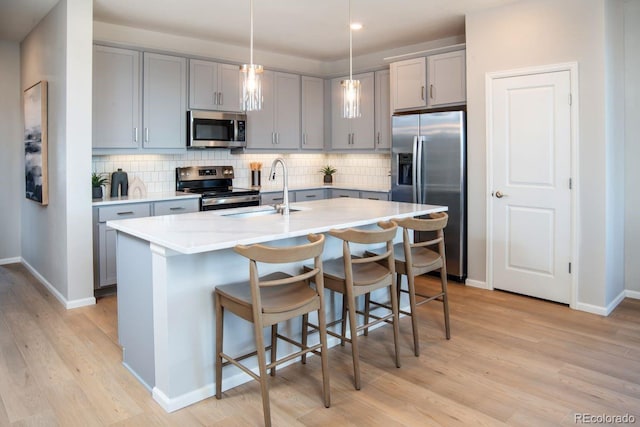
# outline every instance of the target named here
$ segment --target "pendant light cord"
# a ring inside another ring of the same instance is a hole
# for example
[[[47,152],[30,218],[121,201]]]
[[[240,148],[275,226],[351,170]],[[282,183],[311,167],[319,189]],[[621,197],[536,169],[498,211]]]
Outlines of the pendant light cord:
[[[253,65],[254,61],[253,60],[253,34],[254,20],[253,22],[254,16],[254,10],[253,12],[254,5],[253,0],[250,0],[250,65]]]
[[[349,23],[348,21],[349,27],[349,45],[350,71],[349,79],[353,81],[352,72],[352,29],[351,24],[352,26],[351,17],[351,0],[349,0],[348,3],[348,15]]]

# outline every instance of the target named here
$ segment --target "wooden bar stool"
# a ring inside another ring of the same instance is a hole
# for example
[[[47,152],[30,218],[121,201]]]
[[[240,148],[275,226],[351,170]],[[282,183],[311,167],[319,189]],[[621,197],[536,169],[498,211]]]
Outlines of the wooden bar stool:
[[[343,257],[324,261],[324,288],[343,294],[343,303],[342,318],[329,324],[341,324],[341,334],[328,330],[327,333],[340,339],[351,343],[354,372],[354,385],[358,391],[361,387],[359,364],[358,332],[381,322],[387,322],[393,325],[396,367],[400,368],[398,337],[399,333],[398,320],[398,296],[396,287],[395,266],[393,255],[393,240],[397,231],[397,224],[390,222],[377,223],[381,230],[361,230],[352,228],[343,230],[330,230],[329,234],[343,241]],[[357,311],[356,298],[384,288],[389,288],[391,304],[390,314],[376,317],[373,321],[358,325],[356,319],[356,314],[365,314]],[[386,243],[386,250],[379,255],[372,257],[359,257],[351,252],[351,243],[369,245]],[[350,336],[346,337],[346,313],[348,313]],[[316,326],[308,324],[312,329]]]
[[[223,360],[241,369],[253,378],[260,382],[265,426],[271,425],[267,369],[275,376],[275,366],[310,352],[320,354],[321,358],[323,381],[323,395],[325,407],[330,407],[330,395],[323,285],[323,267],[321,257],[325,240],[325,236],[312,234],[307,237],[310,243],[301,245],[282,248],[271,247],[258,244],[249,246],[238,245],[233,250],[249,259],[250,281],[246,283],[220,286],[215,288],[216,326],[216,396],[219,400],[222,396],[222,374]],[[225,309],[254,324],[256,351],[236,357],[231,357],[223,352],[223,324]],[[299,342],[278,333],[277,323],[301,316],[305,325],[309,312],[318,311],[319,344],[311,346]],[[298,275],[293,276],[282,272],[275,272],[260,278],[258,270],[258,263],[282,264],[306,261],[311,259],[315,260],[313,267]],[[299,351],[277,360],[277,338],[299,347]],[[259,372],[258,376],[239,361],[257,354]],[[271,325],[271,343],[270,350],[271,362],[267,364],[263,330]],[[316,285],[315,289],[309,285],[312,279]]]
[[[432,213],[428,219],[410,218],[396,219],[392,220],[403,228],[403,242],[394,245],[394,254],[398,285],[398,292],[404,292],[409,294],[410,311],[400,310],[400,313],[411,316],[415,356],[419,356],[419,343],[418,324],[415,312],[417,306],[434,300],[442,301],[443,305],[446,339],[450,339],[450,327],[447,288],[447,278],[444,236],[444,229],[447,225],[448,217],[447,213]],[[433,295],[429,295],[416,291],[414,277],[440,269],[441,291]],[[412,243],[409,234],[410,230],[424,232],[435,232],[435,238],[427,241]],[[408,289],[404,290],[401,286],[401,275],[406,275],[408,279]],[[369,302],[374,305],[382,305],[375,302],[365,300],[365,312],[369,311]],[[380,254],[381,250],[367,251],[368,256],[375,256]],[[422,298],[419,302],[416,297]]]

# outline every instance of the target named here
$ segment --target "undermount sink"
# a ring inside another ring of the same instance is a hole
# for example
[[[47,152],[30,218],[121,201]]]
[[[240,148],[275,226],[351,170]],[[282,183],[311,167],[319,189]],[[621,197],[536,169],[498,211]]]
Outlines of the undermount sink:
[[[221,215],[223,216],[233,218],[248,218],[261,216],[276,215],[281,215],[283,214],[271,206],[269,209],[249,211],[247,212],[243,212],[227,214]],[[290,213],[296,212],[302,209],[290,208]]]

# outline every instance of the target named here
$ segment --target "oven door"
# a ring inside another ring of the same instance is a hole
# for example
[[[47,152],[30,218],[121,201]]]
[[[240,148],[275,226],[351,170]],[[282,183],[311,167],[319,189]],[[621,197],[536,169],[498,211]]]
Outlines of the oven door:
[[[243,147],[246,145],[244,137],[245,133],[246,115],[242,114],[208,111],[192,110],[188,112],[188,130],[187,147],[208,148],[226,148]]]
[[[259,206],[259,195],[233,195],[235,196],[221,197],[206,197],[201,199],[201,210],[204,211],[213,210],[234,208],[254,206]]]

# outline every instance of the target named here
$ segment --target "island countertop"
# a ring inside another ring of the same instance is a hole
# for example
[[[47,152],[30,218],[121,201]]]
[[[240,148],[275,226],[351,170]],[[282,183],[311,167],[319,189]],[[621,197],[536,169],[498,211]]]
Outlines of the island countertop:
[[[239,213],[261,211],[273,208],[268,206],[209,211],[176,215],[108,221],[107,226],[159,246],[184,254],[194,254],[230,248],[238,244],[253,244],[300,236],[310,233],[321,233],[336,229],[361,226],[394,218],[409,217],[447,210],[445,206],[425,205],[408,203],[349,198],[339,198],[296,203],[291,204],[291,209],[298,209],[287,217],[280,214],[260,215],[245,217],[233,216]]]

